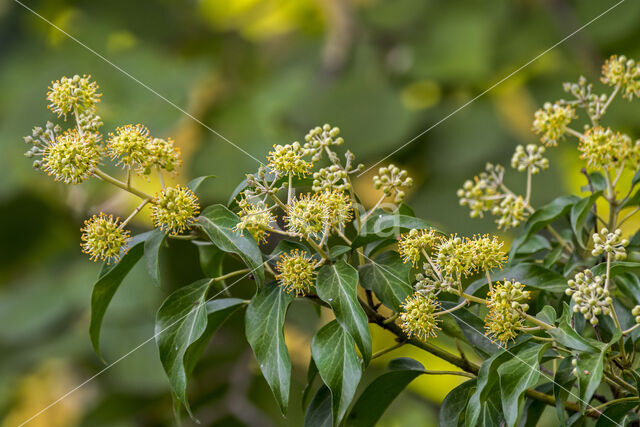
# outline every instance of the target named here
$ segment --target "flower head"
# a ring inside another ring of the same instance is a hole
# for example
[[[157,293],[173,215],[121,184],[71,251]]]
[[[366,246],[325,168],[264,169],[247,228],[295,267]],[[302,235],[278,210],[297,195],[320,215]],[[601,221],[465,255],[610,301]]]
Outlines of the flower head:
[[[626,166],[635,167],[638,162],[639,152],[640,148],[636,142],[635,146],[628,136],[617,132],[613,132],[610,128],[605,129],[601,127],[595,127],[588,130],[580,140],[578,148],[582,153],[581,158],[586,160],[588,166],[597,169],[601,169],[618,166],[621,162],[626,161]]]
[[[153,163],[153,156],[150,150],[150,134],[148,129],[140,124],[135,125],[127,125],[117,128],[115,134],[110,133],[107,143],[107,149],[109,154],[113,160],[119,159],[118,164],[128,167],[136,168],[139,173],[143,173],[149,164]]]
[[[64,77],[52,83],[47,94],[47,99],[50,103],[47,107],[59,117],[64,117],[75,110],[80,113],[94,110],[102,95],[97,92],[99,86],[94,82],[90,81],[91,76],[83,75],[82,77],[76,75],[71,78]]]
[[[621,238],[622,232],[620,229],[616,229],[615,232],[609,232],[608,228],[603,228],[600,232],[593,234],[594,248],[592,252],[592,256],[598,256],[605,252],[612,255],[617,262],[626,259],[626,251],[624,247],[629,244],[629,240]]]
[[[414,266],[419,262],[422,256],[422,252],[430,250],[436,242],[438,238],[434,229],[422,230],[412,229],[407,233],[402,235],[398,244],[398,251],[403,258],[405,263],[410,261]]]
[[[502,198],[499,204],[495,205],[492,210],[492,214],[500,217],[494,221],[498,224],[498,229],[502,229],[507,230],[513,227],[517,227],[527,218],[528,214],[527,209],[526,211],[527,204],[523,197],[519,195],[507,194]]]
[[[302,176],[307,175],[312,167],[312,163],[308,162],[302,158],[308,153],[297,141],[292,144],[282,145],[274,145],[274,150],[269,153],[268,157],[269,162],[268,166],[273,170],[283,175],[293,174],[291,175]]]
[[[546,147],[533,144],[528,144],[525,149],[523,145],[518,145],[511,161],[511,166],[521,172],[523,171],[530,170],[532,174],[536,174],[543,170],[547,169],[549,166],[549,160],[543,156]]]
[[[271,212],[270,208],[263,203],[254,204],[245,201],[241,205],[241,212],[239,213],[240,221],[236,225],[234,230],[239,230],[242,234],[244,230],[248,230],[258,243],[262,243],[266,242],[269,235],[269,231],[276,220],[275,216]]]
[[[571,297],[574,303],[573,311],[582,313],[585,319],[590,321],[592,325],[598,325],[598,320],[597,316],[601,314],[608,315],[610,312],[610,308],[612,301],[608,291],[604,286],[604,276],[596,276],[588,269],[583,272],[576,274],[573,280],[568,281],[569,288],[564,292]]]
[[[575,111],[572,106],[568,105],[545,103],[542,109],[536,111],[533,124],[533,129],[536,134],[541,134],[541,141],[546,146],[556,146],[559,140],[563,138],[567,128],[570,123],[575,116]]]
[[[487,163],[486,170],[472,180],[465,181],[462,188],[457,191],[457,195],[459,199],[459,204],[462,206],[468,205],[470,209],[470,217],[474,218],[479,217],[483,217],[485,211],[490,210],[494,205],[496,199],[500,197],[499,185],[505,170],[500,166],[495,166]]]
[[[83,253],[88,254],[93,261],[104,260],[108,263],[117,260],[124,251],[128,243],[130,235],[129,231],[124,229],[119,223],[118,217],[114,219],[112,215],[99,214],[95,215],[90,219],[84,222],[84,226],[81,230],[82,234],[81,237],[82,241],[81,245]]]
[[[42,167],[49,175],[53,175],[55,180],[63,182],[67,184],[77,184],[90,178],[100,162],[101,158],[101,148],[99,145],[100,135],[95,133],[85,133],[81,136],[76,129],[67,131],[56,138],[54,142],[48,143],[42,150]]]
[[[174,145],[174,141],[170,138],[165,139],[157,138],[151,138],[148,144],[148,148],[150,152],[151,163],[146,165],[147,169],[151,166],[155,165],[169,172],[174,172],[182,163],[180,149]],[[149,173],[150,171],[145,170],[145,173]]]
[[[640,64],[636,63],[633,59],[628,59],[624,56],[613,55],[606,60],[602,68],[602,74],[601,81],[611,86],[619,86],[622,90],[622,96],[630,100],[635,96],[640,98]]]
[[[310,236],[317,237],[319,233],[323,232],[326,227],[330,225],[329,210],[317,193],[312,195],[306,194],[293,199],[287,207],[287,214],[285,218],[286,225],[288,230],[303,236]]]
[[[314,263],[313,259],[303,252],[296,249],[289,253],[281,255],[276,267],[276,278],[283,289],[288,292],[297,295],[304,295],[311,291],[315,278]]]
[[[156,227],[174,235],[187,229],[195,222],[195,216],[199,214],[199,207],[198,200],[194,193],[188,188],[178,185],[175,187],[169,187],[164,189],[154,197],[152,209],[152,218]]]
[[[502,268],[507,259],[507,255],[503,249],[504,243],[499,241],[496,236],[490,237],[487,235],[475,236],[466,243],[470,245],[474,254],[473,259],[474,268],[481,271],[489,271],[498,268]]]
[[[402,170],[391,163],[388,167],[381,167],[378,172],[380,174],[373,177],[374,185],[375,189],[382,189],[385,196],[389,197],[390,196],[395,195],[394,202],[399,203],[403,201],[405,196],[404,188],[410,188],[413,184],[413,180],[410,176],[409,178],[406,170]]]
[[[404,332],[410,337],[414,335],[423,340],[437,336],[439,328],[437,318],[434,314],[439,307],[438,301],[431,295],[426,296],[421,293],[414,293],[413,295],[406,298],[402,305],[402,313],[400,314],[401,326]]]
[[[498,283],[488,292],[487,305],[489,311],[485,318],[485,329],[487,336],[498,341],[503,346],[516,337],[518,332],[517,330],[522,327],[522,313],[527,311],[529,307],[524,301],[530,299],[530,292],[525,290],[523,285],[517,281],[506,281]]]
[[[343,226],[352,219],[352,205],[350,197],[343,192],[335,190],[333,191],[326,191],[321,193],[317,193],[320,203],[326,206],[328,210],[328,221],[330,225],[339,228]]]
[[[342,145],[344,141],[342,137],[339,137],[340,129],[337,127],[333,127],[328,124],[326,124],[321,127],[316,127],[310,130],[305,137],[305,143],[304,147],[312,157],[312,161],[316,162],[320,160],[324,151],[330,149],[330,147]]]
[[[334,190],[343,191],[347,191],[351,188],[347,180],[347,172],[337,165],[332,165],[321,169],[313,173],[313,185],[312,190],[317,192],[324,191],[330,191]]]

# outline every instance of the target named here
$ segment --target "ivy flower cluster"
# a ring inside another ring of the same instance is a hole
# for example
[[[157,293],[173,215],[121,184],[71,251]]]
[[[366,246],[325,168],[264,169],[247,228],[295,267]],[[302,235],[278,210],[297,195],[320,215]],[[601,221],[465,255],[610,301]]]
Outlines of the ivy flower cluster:
[[[84,226],[81,230],[82,252],[88,254],[92,260],[110,262],[118,259],[125,250],[130,239],[130,235],[129,231],[124,229],[118,218],[114,218],[113,215],[107,215],[102,213],[95,215],[90,219],[85,221]]]
[[[299,176],[304,176],[309,174],[313,164],[303,158],[309,154],[309,150],[303,148],[297,141],[292,144],[280,145],[274,145],[274,150],[268,153],[268,167],[275,172],[282,176],[292,175]]]
[[[624,56],[613,55],[603,64],[601,81],[610,86],[615,86],[622,89],[622,96],[630,100],[634,97],[640,97],[640,65],[634,59],[628,59]]]
[[[546,150],[544,146],[540,146],[533,144],[528,144],[526,148],[522,145],[518,145],[511,161],[511,166],[521,172],[530,169],[532,174],[537,174],[542,170],[546,170],[549,166],[549,160],[543,156]]]
[[[272,213],[271,208],[262,202],[252,203],[243,200],[240,204],[241,210],[238,215],[240,219],[233,230],[240,231],[241,236],[246,229],[259,244],[266,243],[271,230],[276,221],[276,217]]]
[[[37,163],[49,176],[53,176],[54,180],[68,184],[78,184],[92,177],[101,160],[102,148],[100,144],[100,135],[96,133],[88,133],[80,134],[77,129],[71,129],[57,136],[54,141],[43,143],[42,148],[34,147],[31,152],[42,156],[42,163]]]
[[[543,108],[536,111],[533,124],[533,129],[535,133],[540,135],[541,142],[548,147],[556,146],[564,137],[568,127],[572,120],[576,117],[574,108],[570,105],[564,105],[560,103],[544,103]]]
[[[398,245],[398,251],[403,258],[405,263],[410,262],[414,266],[418,264],[426,251],[430,251],[439,238],[434,229],[423,230],[411,229],[409,232],[401,236]]]
[[[277,273],[275,277],[281,287],[288,292],[298,296],[303,296],[310,292],[315,283],[315,261],[305,252],[295,249],[289,253],[281,255],[277,263],[276,268]]]
[[[156,227],[161,229],[168,233],[175,235],[185,230],[190,228],[195,221],[195,217],[199,214],[199,207],[198,200],[194,193],[188,188],[178,185],[175,187],[168,187],[157,193],[153,200],[152,213],[152,218]]]
[[[411,187],[413,184],[413,179],[407,175],[409,173],[405,170],[399,170],[401,169],[391,163],[389,166],[380,168],[378,172],[380,174],[373,177],[374,185],[375,189],[381,189],[386,197],[394,196],[394,202],[399,203],[403,201],[406,195],[404,189]]]
[[[423,340],[436,337],[439,330],[438,320],[435,314],[439,307],[439,304],[434,296],[420,293],[417,293],[407,298],[402,305],[402,312],[400,316],[402,330],[410,337],[415,336]]]
[[[582,153],[581,158],[587,161],[587,166],[594,169],[602,169],[616,167],[620,165],[624,165],[633,169],[637,166],[640,159],[640,143],[633,143],[630,137],[619,132],[614,132],[609,128],[605,129],[599,126],[589,129],[580,139],[578,148]]]
[[[522,319],[523,315],[530,307],[524,302],[530,299],[530,294],[520,282],[504,280],[502,283],[498,282],[493,289],[490,289],[487,298],[487,306],[489,311],[485,318],[485,330],[487,336],[499,342],[504,347],[517,336],[519,329],[523,327]]]
[[[71,78],[63,77],[59,80],[52,83],[47,94],[47,99],[50,103],[47,107],[59,117],[67,118],[67,114],[75,112],[79,113],[94,112],[97,104],[100,100],[101,95],[98,91],[98,86],[96,82],[91,80],[91,76],[87,75],[80,76],[76,75]]]
[[[571,297],[574,304],[573,309],[574,313],[580,313],[593,325],[598,325],[598,320],[597,316],[601,314],[609,315],[611,311],[611,307],[612,299],[609,295],[609,291],[605,288],[605,276],[595,276],[592,271],[588,269],[583,272],[576,274],[573,280],[568,281],[569,288],[564,292]]]
[[[327,151],[331,157],[333,154],[331,148],[335,146],[339,146],[344,143],[344,139],[339,136],[341,130],[337,127],[333,127],[328,124],[321,126],[323,127],[318,126],[310,130],[305,136],[305,143],[304,148],[311,157],[312,162],[316,162],[320,160],[323,152]]]
[[[612,256],[615,261],[620,261],[625,260],[627,256],[625,248],[629,242],[628,240],[622,238],[622,232],[619,228],[613,232],[609,232],[608,228],[603,228],[600,232],[593,235],[594,248],[592,252],[592,256],[598,256],[604,253]]]

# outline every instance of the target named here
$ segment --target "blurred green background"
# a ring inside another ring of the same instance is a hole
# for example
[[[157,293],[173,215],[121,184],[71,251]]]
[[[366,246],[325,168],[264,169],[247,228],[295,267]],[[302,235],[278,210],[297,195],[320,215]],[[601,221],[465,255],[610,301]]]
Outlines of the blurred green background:
[[[347,144],[361,162],[371,165],[611,6],[615,1],[507,0],[207,0],[109,1],[25,0],[25,4],[196,118],[261,160],[274,144],[301,140],[310,127],[327,122],[340,127]],[[12,0],[0,0],[0,385],[0,426],[16,426],[106,366],[91,351],[88,333],[90,291],[99,267],[79,253],[79,229],[84,218],[100,210],[126,215],[136,201],[95,181],[70,188],[32,170],[22,138],[34,127],[54,118],[46,108],[46,86],[63,75],[92,74],[104,94],[99,107],[107,133],[119,125],[142,122],[157,136],[172,136],[184,153],[185,165],[177,180],[184,183],[195,176],[213,174],[219,178],[206,182],[199,196],[206,203],[225,202],[238,181],[258,167],[255,161]],[[458,207],[455,190],[489,161],[507,164],[516,145],[536,141],[530,130],[533,112],[545,101],[562,97],[561,83],[585,75],[595,81],[604,58],[615,52],[640,59],[640,2],[629,0],[394,155],[392,160],[410,171],[417,181],[408,201],[418,214],[451,231],[467,234],[494,231],[491,219],[470,221],[467,209]],[[300,392],[304,386],[309,342],[318,321],[304,303],[292,307],[286,333],[295,372],[290,413],[282,418],[243,338],[242,316],[237,314],[219,331],[197,371],[189,392],[196,416],[206,426],[301,426]],[[173,424],[171,398],[153,341],[140,348],[28,424],[35,426],[150,426]],[[111,363],[152,336],[155,311],[169,291],[201,275],[193,247],[172,243],[162,287],[154,287],[141,264],[135,268],[116,294],[105,319],[102,344],[106,361]],[[380,426],[435,425],[439,403],[458,378],[420,378],[393,405],[380,422]],[[534,181],[534,205],[539,205],[564,192],[580,188],[579,163],[574,145],[568,144],[551,152],[552,167]],[[611,110],[610,124],[637,137],[640,133],[638,103],[617,102]],[[377,360],[363,382],[367,383],[393,356],[415,356],[431,369],[450,368],[432,357],[403,348]],[[372,172],[355,183],[368,204],[378,198],[370,185]],[[392,338],[375,330],[376,350],[387,346]],[[141,232],[150,225],[143,216],[132,227]]]

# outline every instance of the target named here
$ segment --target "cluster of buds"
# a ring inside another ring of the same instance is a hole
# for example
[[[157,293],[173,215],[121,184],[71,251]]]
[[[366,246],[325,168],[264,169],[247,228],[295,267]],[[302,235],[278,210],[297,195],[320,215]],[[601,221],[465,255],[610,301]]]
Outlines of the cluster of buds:
[[[160,228],[166,232],[175,235],[189,228],[195,222],[195,218],[199,213],[198,197],[188,188],[178,185],[175,187],[169,187],[164,189],[155,196],[153,200],[152,213],[152,218],[156,227]]]
[[[336,155],[331,149],[332,146],[339,146],[343,144],[344,140],[342,137],[339,137],[340,131],[339,127],[333,127],[329,124],[325,124],[321,127],[317,126],[309,131],[305,136],[305,143],[304,148],[311,157],[312,161],[316,162],[320,160],[324,151],[329,152],[330,160],[333,162]]]
[[[312,190],[316,192],[328,190],[329,191],[335,190],[342,191],[349,191],[351,188],[347,178],[348,173],[339,166],[335,164],[327,167],[322,168],[313,174],[313,183]]]
[[[296,296],[301,295],[305,295],[310,292],[314,284],[315,277],[314,262],[307,254],[296,249],[286,254],[281,255],[277,263],[276,268],[277,273],[275,277],[279,284],[286,292],[295,294]]]
[[[108,263],[118,259],[125,250],[130,238],[129,231],[124,229],[118,218],[100,213],[99,215],[95,215],[90,219],[85,221],[84,226],[81,230],[82,252],[88,254],[92,260],[96,261],[101,260]]]
[[[568,126],[575,117],[575,109],[570,105],[564,105],[560,103],[545,103],[542,109],[537,110],[534,116],[533,127],[534,132],[541,135],[541,142],[546,146],[556,146],[560,140],[564,137]]]
[[[549,160],[543,156],[546,150],[544,146],[540,146],[533,144],[528,144],[526,148],[522,145],[518,145],[512,158],[511,163],[512,167],[521,172],[528,170],[533,174],[537,174],[542,170],[546,170],[549,166]]]
[[[270,152],[267,157],[269,162],[268,167],[277,174],[281,176],[293,175],[298,176],[304,176],[309,174],[313,164],[303,158],[309,154],[308,149],[302,147],[298,141],[292,144],[280,145],[274,145],[274,150]]]
[[[433,268],[436,267],[428,263],[423,263],[423,272],[416,274],[416,282],[415,286],[416,292],[424,294],[437,296],[441,291],[446,292],[451,292],[457,289],[458,281],[451,276],[442,275]]]
[[[528,204],[522,196],[511,194],[506,194],[499,203],[492,208],[492,214],[498,217],[496,220],[497,228],[506,230],[517,227],[526,219],[528,215],[527,208]]]
[[[614,132],[609,128],[605,129],[599,126],[590,129],[581,137],[578,148],[582,153],[581,158],[586,160],[589,167],[596,169],[603,169],[618,166],[624,162],[625,166],[632,168],[636,167],[640,160],[640,142],[633,143],[630,137],[624,134],[618,132]]]
[[[441,239],[436,247],[437,253],[435,258],[436,262],[444,276],[467,276],[478,271],[488,271],[497,268],[502,268],[507,259],[506,254],[503,249],[503,242],[498,241],[497,237],[491,238],[485,235],[481,236],[475,236],[470,239],[453,235],[446,239]]]
[[[602,106],[607,102],[607,96],[604,94],[598,95],[592,92],[593,87],[591,83],[588,83],[585,77],[582,75],[576,83],[567,82],[563,84],[564,91],[572,95],[576,99],[575,103],[580,107],[586,109],[589,116],[597,120],[599,120],[604,112]],[[559,101],[560,104],[564,104],[564,101]]]
[[[409,178],[406,170],[402,170],[391,163],[388,167],[381,167],[378,172],[380,174],[373,177],[374,185],[375,189],[382,189],[386,198],[395,194],[394,202],[399,203],[403,201],[406,193],[401,189],[411,187],[413,184],[413,180],[410,176]]]
[[[434,296],[416,292],[405,300],[402,305],[402,312],[400,316],[402,330],[410,337],[415,336],[423,340],[437,336],[439,328],[436,312],[439,307],[439,303]]]
[[[273,224],[277,221],[275,217],[271,212],[271,209],[262,202],[254,204],[243,199],[239,203],[241,210],[238,215],[240,220],[234,228],[234,231],[239,231],[242,236],[244,230],[248,230],[255,240],[260,244],[266,242]]]
[[[571,297],[574,304],[573,311],[582,313],[585,319],[590,321],[591,325],[598,325],[598,320],[596,316],[602,314],[609,315],[612,299],[609,295],[609,291],[604,287],[604,276],[596,276],[588,269],[583,272],[576,274],[573,280],[568,281],[569,288],[564,292]]]
[[[91,76],[84,75],[82,76],[76,75],[71,78],[63,77],[59,80],[52,83],[47,94],[47,99],[50,103],[47,107],[59,117],[66,118],[67,114],[74,113],[80,114],[88,112],[94,112],[96,108],[96,104],[100,101],[101,94],[98,93],[98,86],[95,82],[91,81]]]
[[[411,229],[409,232],[401,236],[398,245],[398,251],[403,258],[405,263],[410,262],[415,266],[420,260],[425,252],[430,251],[433,246],[436,242],[438,238],[434,229],[421,230],[415,229]]]
[[[640,305],[636,305],[632,310],[631,312],[635,319],[634,319],[637,324],[640,324]]]
[[[516,337],[519,328],[522,328],[522,314],[526,312],[529,308],[528,304],[524,303],[530,298],[530,292],[525,290],[525,286],[518,281],[506,281],[498,283],[489,291],[487,299],[487,306],[489,310],[485,318],[485,329],[487,336],[499,342],[501,346],[506,346],[508,342]]]
[[[621,239],[622,232],[619,228],[613,232],[609,232],[609,229],[604,228],[598,233],[593,234],[594,248],[592,251],[592,256],[598,256],[604,253],[613,256],[614,261],[621,261],[626,259],[626,254],[625,247],[630,242],[626,239]]]
[[[628,59],[624,56],[613,55],[605,62],[602,68],[602,74],[601,81],[606,84],[612,86],[619,86],[622,91],[622,96],[630,100],[634,97],[640,97],[640,65],[632,59]]]
[[[330,214],[328,206],[323,202],[323,198],[317,193],[312,195],[306,194],[293,199],[287,206],[287,214],[285,217],[285,222],[288,230],[296,234],[306,237],[316,237],[328,227],[330,222]]]

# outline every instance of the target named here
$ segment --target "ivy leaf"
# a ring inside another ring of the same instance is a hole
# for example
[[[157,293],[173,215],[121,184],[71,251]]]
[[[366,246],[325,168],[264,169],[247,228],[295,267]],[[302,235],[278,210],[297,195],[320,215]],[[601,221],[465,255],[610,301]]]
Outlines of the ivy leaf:
[[[332,246],[329,250],[329,254],[330,258],[334,259],[342,255],[351,251],[353,249],[349,246],[343,245],[334,245],[336,246]]]
[[[188,183],[187,186],[192,192],[196,192],[200,185],[205,181],[209,179],[216,178],[216,176],[214,175],[204,175],[206,176],[202,176],[195,178]]]
[[[209,306],[206,300],[206,294],[211,283],[210,279],[203,279],[184,287],[180,288],[168,296],[161,306],[156,316],[155,336],[161,362],[169,380],[174,395],[185,407],[189,415],[193,417],[186,395],[187,380],[209,339],[226,318],[238,307],[244,303],[240,299],[212,300]]]
[[[274,282],[264,286],[252,299],[246,311],[245,333],[248,341],[253,350],[262,372],[276,399],[283,414],[286,414],[289,399],[291,368],[291,364],[284,337],[283,329],[287,310],[294,296],[286,292]]]
[[[618,329],[609,343],[604,345],[599,353],[584,353],[580,355],[577,362],[576,371],[578,379],[578,388],[580,396],[579,404],[582,411],[584,411],[601,382],[602,378],[605,360],[605,355],[608,348],[620,338],[621,332]]]
[[[357,386],[361,378],[362,372],[361,363],[355,349],[355,343],[353,339],[336,321],[332,321],[319,330],[314,337],[311,344],[311,353],[323,381],[331,391],[333,425],[339,424],[346,412],[355,394]]]
[[[361,352],[366,366],[371,358],[372,350],[371,337],[369,332],[368,319],[358,300],[357,295],[358,274],[354,267],[341,260],[333,264],[324,266],[319,270],[316,281],[318,296],[324,301],[330,305],[340,325],[352,336]]]
[[[567,303],[564,303],[564,308],[563,313],[558,322],[558,326],[547,331],[547,333],[559,343],[567,347],[578,351],[596,353],[600,351],[601,343],[592,339],[583,337],[574,330],[570,323],[571,315],[572,311]]]
[[[589,213],[597,199],[602,195],[602,191],[598,191],[576,202],[571,209],[570,216],[570,221],[574,234],[579,245],[583,248],[585,248],[584,236],[583,229]]]
[[[450,313],[460,328],[464,336],[475,351],[482,356],[488,356],[497,352],[500,348],[484,335],[484,320],[466,308],[462,308]],[[441,302],[444,309],[449,309],[457,305],[457,303],[446,301]]]
[[[632,401],[627,401],[613,404],[606,409],[599,417],[595,427],[614,427],[627,426],[633,421],[638,419],[636,414],[629,411],[636,409],[640,403],[640,400],[634,400]]]
[[[314,395],[306,411],[304,419],[304,427],[332,427],[332,394],[328,387],[323,385],[317,391]]]
[[[540,320],[550,325],[554,325],[556,321],[556,313],[555,309],[551,306],[549,305],[545,305],[536,315],[535,317]]]
[[[312,388],[314,381],[318,374],[318,370],[316,364],[311,357],[309,364],[307,372],[307,384],[306,384],[302,394],[301,403],[302,409],[306,408],[308,398]]]
[[[472,380],[466,381],[449,392],[441,404],[438,416],[438,427],[458,427],[461,423],[468,401],[476,386],[476,379]]]
[[[377,209],[364,224],[359,234],[354,240],[351,246],[355,249],[377,240],[381,240],[396,236],[411,229],[423,229],[434,228],[431,224],[419,218],[402,214],[398,211],[394,212],[388,212],[381,209]]]
[[[560,274],[538,264],[529,262],[524,262],[499,270],[495,270],[491,272],[491,278],[493,282],[505,279],[509,280],[513,279],[524,284],[529,288],[557,293],[564,292],[567,287],[567,280]],[[467,287],[467,293],[474,293],[483,286],[488,284],[486,277],[482,277]]]
[[[640,262],[620,261],[618,262],[612,262],[610,266],[610,273],[611,277],[619,275],[624,273],[631,272],[635,270],[640,269]],[[606,274],[606,261],[597,265],[591,269],[594,275],[601,275]]]
[[[414,292],[409,282],[409,273],[411,269],[411,265],[403,262],[401,257],[396,251],[386,251],[374,261],[360,266],[359,271],[360,283],[366,289],[373,291],[383,304],[389,308],[397,312],[401,311],[401,305],[405,300],[409,296]]]
[[[110,303],[115,293],[126,276],[142,257],[144,252],[144,242],[151,233],[147,232],[133,237],[129,245],[128,251],[114,264],[108,265],[104,264],[98,278],[93,287],[91,298],[91,317],[89,331],[91,342],[94,350],[97,355],[101,357],[100,352],[100,335],[103,318]]]
[[[519,351],[516,356],[501,365],[497,370],[499,378],[503,413],[508,426],[515,426],[523,409],[524,398],[524,394],[528,388],[535,386],[540,376],[539,364],[542,356],[549,346],[548,342],[547,344],[533,344]]]
[[[573,372],[574,368],[571,363],[571,358],[564,358],[560,363],[554,377],[553,389],[556,406],[556,413],[559,420],[564,424],[565,418],[565,404],[575,381],[575,376]]]
[[[198,218],[198,222],[216,247],[227,253],[234,253],[240,257],[251,271],[260,287],[264,281],[264,270],[262,256],[257,244],[250,233],[241,234],[232,230],[239,221],[239,219],[235,214],[222,205],[214,205],[206,208]]]
[[[347,427],[366,427],[375,425],[388,407],[392,402],[408,384],[420,375],[424,373],[424,366],[415,360],[408,358],[399,358],[391,361],[388,366],[388,371],[378,377],[365,389],[356,402],[347,418],[345,423]]]
[[[161,282],[160,277],[160,265],[159,261],[161,249],[166,239],[166,234],[161,228],[156,228],[151,233],[144,243],[144,252],[145,264],[147,271],[153,280],[156,286],[160,286]]]

